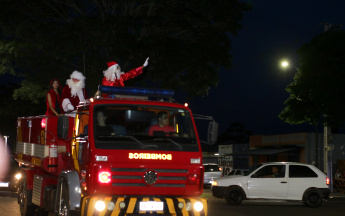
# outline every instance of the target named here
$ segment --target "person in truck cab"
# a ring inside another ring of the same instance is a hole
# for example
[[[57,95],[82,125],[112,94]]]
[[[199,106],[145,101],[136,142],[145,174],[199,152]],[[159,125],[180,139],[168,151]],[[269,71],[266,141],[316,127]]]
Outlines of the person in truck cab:
[[[96,135],[115,135],[114,131],[111,126],[105,124],[106,116],[104,111],[100,110],[101,111],[97,111],[97,123],[98,123],[96,127]]]
[[[158,123],[150,127],[149,131],[149,135],[152,136],[153,136],[155,131],[162,131],[166,133],[169,132],[176,132],[174,128],[171,126],[167,124],[169,124],[169,120],[167,112],[163,111],[161,111],[157,113],[157,119]],[[166,135],[169,136],[169,134]],[[177,134],[172,134],[175,135]]]

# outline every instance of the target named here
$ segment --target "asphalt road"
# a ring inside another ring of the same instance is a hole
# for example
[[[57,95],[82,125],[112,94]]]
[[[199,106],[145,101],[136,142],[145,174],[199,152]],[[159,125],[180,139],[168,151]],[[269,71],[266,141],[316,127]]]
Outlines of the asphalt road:
[[[244,201],[239,205],[236,206],[227,204],[225,199],[221,199],[212,197],[210,189],[204,189],[204,194],[202,195],[209,200],[208,204],[209,208],[208,216],[230,215],[233,216],[301,216],[299,215],[308,216],[345,216],[345,196],[341,197],[334,197],[324,202],[320,207],[316,208],[311,208],[306,206],[302,203],[296,202],[279,201],[257,200]]]
[[[204,196],[208,198],[209,216],[229,215],[234,216],[278,216],[297,216],[301,215],[306,216],[344,216],[345,214],[345,197],[335,197],[324,203],[318,208],[314,208],[306,207],[304,204],[296,202],[270,201],[263,201],[259,200],[253,201],[243,201],[241,205],[236,206],[232,206],[228,205],[224,199],[213,198],[213,197],[208,195],[211,193],[209,189],[205,189]],[[17,198],[16,194],[11,194],[7,192],[0,192],[0,216],[20,216],[19,207],[17,203]]]

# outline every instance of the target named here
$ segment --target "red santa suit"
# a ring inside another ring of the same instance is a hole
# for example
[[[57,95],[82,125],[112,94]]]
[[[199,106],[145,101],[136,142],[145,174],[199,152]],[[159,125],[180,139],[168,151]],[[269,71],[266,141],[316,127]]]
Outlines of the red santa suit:
[[[76,110],[76,109],[79,104],[79,102],[83,101],[88,98],[87,97],[86,92],[84,88],[84,83],[85,77],[80,72],[76,71],[75,71],[70,75],[71,79],[68,79],[66,82],[67,85],[63,88],[62,97],[61,96],[62,102],[62,107],[65,112]],[[72,78],[78,79],[79,81],[76,87],[72,80]],[[72,105],[74,109],[72,110],[68,108],[68,104]]]
[[[102,85],[109,86],[115,86],[124,87],[124,81],[131,79],[141,74],[142,72],[142,67],[139,67],[130,71],[126,73],[121,72],[120,68],[116,62],[108,62],[108,68],[107,70],[103,72],[105,77],[102,80]]]
[[[124,87],[124,81],[131,79],[141,74],[142,72],[142,67],[138,67],[138,68],[132,70],[126,73],[122,74],[121,73],[120,79],[116,79],[112,81],[111,80],[107,80],[107,79],[105,76],[102,80],[102,85],[109,86],[117,86]]]

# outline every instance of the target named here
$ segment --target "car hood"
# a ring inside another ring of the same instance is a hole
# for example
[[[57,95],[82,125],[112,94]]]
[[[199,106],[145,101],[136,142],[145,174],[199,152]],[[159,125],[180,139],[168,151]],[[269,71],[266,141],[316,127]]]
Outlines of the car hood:
[[[214,179],[218,184],[216,185],[221,186],[238,185],[242,185],[246,183],[247,181],[247,176],[225,176],[225,177]]]

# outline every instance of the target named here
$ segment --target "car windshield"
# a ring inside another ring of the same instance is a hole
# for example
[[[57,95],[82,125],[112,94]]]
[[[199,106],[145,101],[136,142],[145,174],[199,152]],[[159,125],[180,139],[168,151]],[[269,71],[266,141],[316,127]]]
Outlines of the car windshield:
[[[218,165],[204,165],[204,172],[211,172],[220,171]]]
[[[248,171],[244,172],[244,176],[246,176],[250,175],[256,170],[264,164],[261,164],[259,165],[255,168],[253,168]]]
[[[96,105],[94,108],[93,128],[95,141],[95,147],[101,149],[127,149],[131,150],[138,149],[146,149],[178,151],[199,151],[190,112],[186,109],[159,106],[139,105]]]

